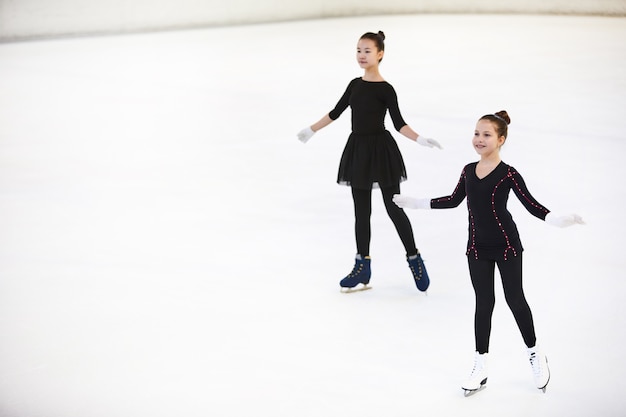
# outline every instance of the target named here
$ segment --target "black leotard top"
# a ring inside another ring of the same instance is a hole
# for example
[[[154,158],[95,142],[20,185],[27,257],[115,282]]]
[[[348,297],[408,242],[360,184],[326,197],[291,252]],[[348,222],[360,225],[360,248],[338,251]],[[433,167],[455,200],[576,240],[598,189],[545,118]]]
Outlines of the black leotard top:
[[[333,110],[329,112],[329,117],[333,120],[337,119],[346,108],[350,106],[352,110],[352,132],[359,134],[377,134],[385,131],[384,121],[387,109],[392,119],[394,126],[398,131],[407,124],[402,117],[399,108],[396,93],[392,85],[385,81],[381,82],[371,82],[365,81],[361,78],[356,78],[351,81],[343,95],[338,102]]]
[[[526,209],[533,215],[543,220],[550,211],[535,200],[528,190],[522,177],[516,169],[502,162],[490,173],[482,179],[478,178],[475,172],[477,161],[465,166],[454,192],[448,196],[432,199],[430,204],[433,209],[455,208],[467,197],[469,228],[469,236],[467,246],[467,256],[473,255],[478,259],[502,259],[506,260],[508,256],[517,256],[523,249],[517,228],[507,207],[509,191],[512,190]]]

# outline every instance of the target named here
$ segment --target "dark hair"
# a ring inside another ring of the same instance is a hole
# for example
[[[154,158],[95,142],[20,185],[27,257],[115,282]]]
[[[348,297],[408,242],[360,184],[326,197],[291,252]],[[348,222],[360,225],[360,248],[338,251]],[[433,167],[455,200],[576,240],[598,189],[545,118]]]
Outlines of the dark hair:
[[[483,116],[478,120],[488,120],[492,122],[496,125],[496,131],[499,136],[503,136],[506,138],[508,134],[508,125],[512,122],[508,114],[504,109],[500,111],[493,114],[488,114]]]
[[[367,39],[371,40],[375,43],[378,50],[383,52],[385,48],[384,44],[385,36],[384,32],[380,31],[377,32],[379,33],[367,32],[360,37],[360,39]]]

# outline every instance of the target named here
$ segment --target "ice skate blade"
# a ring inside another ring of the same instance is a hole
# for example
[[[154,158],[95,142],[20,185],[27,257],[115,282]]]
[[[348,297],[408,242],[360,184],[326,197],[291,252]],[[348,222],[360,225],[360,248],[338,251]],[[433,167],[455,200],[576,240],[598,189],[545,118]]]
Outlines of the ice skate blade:
[[[368,285],[363,284],[359,285],[360,286],[349,288],[345,287],[341,287],[341,288],[340,292],[346,294],[351,293],[364,291],[372,289],[372,287]]]
[[[468,397],[486,388],[487,378],[484,378],[481,382],[479,387],[475,389],[467,389],[462,387],[462,388],[464,391],[464,396],[467,397]]]
[[[464,397],[469,397],[473,395],[486,388],[486,385],[481,385],[479,388],[471,390],[466,389],[462,389],[464,390]]]

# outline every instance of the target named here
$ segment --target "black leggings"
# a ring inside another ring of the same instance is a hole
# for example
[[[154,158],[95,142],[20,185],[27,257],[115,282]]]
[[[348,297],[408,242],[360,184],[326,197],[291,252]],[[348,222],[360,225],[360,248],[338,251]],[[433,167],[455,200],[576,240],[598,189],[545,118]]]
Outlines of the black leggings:
[[[526,301],[522,287],[522,253],[505,261],[483,260],[468,255],[469,270],[476,297],[475,322],[475,331],[476,349],[480,354],[488,352],[491,327],[491,320],[495,302],[494,281],[495,265],[497,265],[500,273],[506,301],[512,312],[527,347],[535,346],[536,339],[532,315],[531,311]]]
[[[357,253],[363,256],[369,256],[371,233],[371,226],[370,222],[372,207],[372,190],[365,190],[352,188],[352,194],[354,203],[355,219],[355,230],[357,249]],[[400,193],[400,184],[385,188],[381,188],[383,199],[387,212],[395,227],[409,257],[418,253],[415,243],[413,232],[410,222],[403,209],[399,208],[392,200],[393,195]]]

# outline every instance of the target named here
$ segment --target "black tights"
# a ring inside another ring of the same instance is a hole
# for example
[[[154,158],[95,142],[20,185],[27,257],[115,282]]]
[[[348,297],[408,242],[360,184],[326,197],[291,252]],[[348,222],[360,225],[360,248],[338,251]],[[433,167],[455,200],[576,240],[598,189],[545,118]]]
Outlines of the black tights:
[[[372,190],[365,190],[352,188],[352,194],[354,203],[355,217],[355,231],[357,247],[357,253],[363,256],[369,256],[370,243],[371,237],[371,226],[370,222],[372,207]],[[384,203],[388,214],[393,223],[409,257],[418,253],[415,243],[413,232],[410,222],[403,209],[399,208],[392,200],[393,195],[401,193],[399,184],[381,189]]]
[[[495,302],[494,281],[495,265],[497,265],[500,273],[507,304],[512,312],[527,347],[535,346],[536,339],[532,315],[531,311],[526,301],[522,287],[522,257],[521,253],[504,261],[482,260],[476,259],[472,256],[468,256],[469,270],[476,297],[475,322],[475,331],[476,349],[480,354],[488,352],[491,327],[491,320]]]

